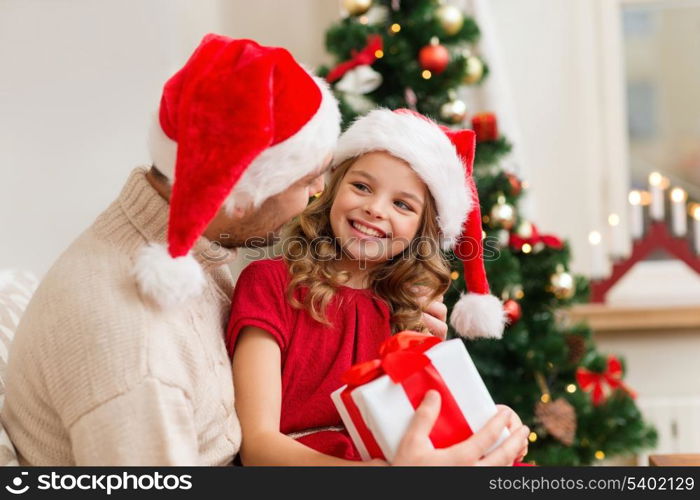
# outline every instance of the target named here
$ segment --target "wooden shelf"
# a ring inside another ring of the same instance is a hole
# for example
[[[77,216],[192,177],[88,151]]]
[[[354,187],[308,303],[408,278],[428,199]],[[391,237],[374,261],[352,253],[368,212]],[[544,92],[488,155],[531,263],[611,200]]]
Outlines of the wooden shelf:
[[[700,454],[671,454],[667,455],[649,455],[649,466],[700,466]]]
[[[667,307],[651,308],[641,308],[610,306],[603,304],[587,304],[573,307],[569,310],[569,316],[573,322],[585,320],[594,331],[624,332],[657,331],[685,329],[694,330],[700,329],[700,306]]]

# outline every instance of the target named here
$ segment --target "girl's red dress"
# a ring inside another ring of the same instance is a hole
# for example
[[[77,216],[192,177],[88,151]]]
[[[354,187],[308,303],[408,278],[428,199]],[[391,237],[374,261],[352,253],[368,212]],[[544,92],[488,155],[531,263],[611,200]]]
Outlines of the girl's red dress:
[[[279,258],[253,262],[246,267],[238,279],[234,293],[226,341],[229,354],[232,356],[239,333],[245,326],[253,326],[265,330],[277,341],[281,351],[282,400],[279,431],[286,434],[333,426],[343,426],[329,395],[342,385],[341,376],[351,365],[376,357],[381,343],[390,336],[390,313],[388,305],[368,289],[356,289],[340,286],[325,312],[331,326],[326,326],[314,320],[306,310],[293,308],[286,299],[285,295],[290,276],[285,262]],[[302,443],[320,452],[345,459],[361,460],[346,430],[324,430],[296,438]],[[306,293],[306,289],[298,289],[293,293],[300,302]]]

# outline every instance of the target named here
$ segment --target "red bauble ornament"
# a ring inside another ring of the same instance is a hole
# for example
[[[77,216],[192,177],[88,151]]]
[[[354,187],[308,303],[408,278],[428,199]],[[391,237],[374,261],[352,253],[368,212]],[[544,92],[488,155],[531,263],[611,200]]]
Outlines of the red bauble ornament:
[[[510,191],[512,196],[517,196],[521,193],[522,189],[522,181],[515,175],[511,173],[506,173],[506,176],[510,185]]]
[[[476,141],[477,143],[481,142],[494,141],[498,138],[498,130],[496,118],[493,113],[486,112],[474,115],[472,119],[472,127],[476,135]]]
[[[431,43],[420,50],[418,57],[421,68],[425,70],[428,70],[435,74],[439,74],[445,70],[449,62],[449,53],[447,49],[438,43]]]
[[[512,299],[507,299],[503,305],[504,313],[505,311],[509,326],[518,322],[522,316],[522,309],[519,303]]]

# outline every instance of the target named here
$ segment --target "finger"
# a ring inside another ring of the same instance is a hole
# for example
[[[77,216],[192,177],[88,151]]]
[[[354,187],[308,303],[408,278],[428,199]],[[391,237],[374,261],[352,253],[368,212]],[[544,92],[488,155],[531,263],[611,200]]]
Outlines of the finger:
[[[509,421],[507,427],[510,430],[518,428],[522,425],[522,421],[515,411],[505,405],[499,404],[495,406],[499,409],[506,409],[510,412],[510,416]]]
[[[527,445],[521,449],[518,453],[518,455],[516,459],[517,462],[522,462],[527,454],[529,450]]]
[[[433,390],[428,390],[421,404],[417,408],[406,432],[404,439],[410,439],[423,438],[427,439],[435,423],[439,414],[441,401],[439,392]]]
[[[484,456],[489,449],[496,443],[506,425],[509,413],[505,410],[500,410],[477,432],[465,441],[446,448],[452,459],[461,463],[472,463]]]
[[[411,286],[410,290],[415,296],[419,297],[423,297],[428,296],[431,292],[431,288],[423,285],[414,285],[412,286]]]
[[[443,302],[435,300],[428,305],[424,310],[424,312],[429,314],[443,321],[447,318],[447,306]]]
[[[425,307],[429,305],[432,301],[443,302],[443,295],[439,296],[436,298],[431,300],[430,298],[434,291],[432,288],[426,286],[420,285],[415,285],[411,287],[410,286],[410,290],[421,307]]]
[[[524,443],[527,443],[527,437],[530,429],[526,426],[522,426],[510,435],[503,443],[480,460],[479,465],[494,466],[508,466],[513,464],[521,451]]]
[[[509,429],[514,429],[518,428],[523,424],[520,418],[515,411],[512,411],[508,426]]]
[[[448,328],[446,323],[437,319],[429,314],[423,312],[422,317],[422,321],[424,325],[431,333],[433,335],[443,340],[445,339],[447,334]]]

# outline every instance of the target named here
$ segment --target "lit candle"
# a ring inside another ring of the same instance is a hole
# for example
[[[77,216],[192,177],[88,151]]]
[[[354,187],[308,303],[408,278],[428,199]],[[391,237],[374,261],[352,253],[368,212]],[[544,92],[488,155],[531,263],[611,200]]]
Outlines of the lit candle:
[[[662,175],[657,172],[652,172],[649,176],[649,181],[651,196],[650,215],[653,220],[659,221],[664,219],[664,192],[663,184],[664,180]]]
[[[591,277],[594,279],[601,279],[605,276],[607,264],[603,247],[601,234],[597,231],[591,231],[588,238],[591,245],[592,253]]]
[[[685,236],[687,232],[686,204],[687,194],[682,188],[674,188],[671,192],[671,204],[672,226],[673,233],[677,236]]]
[[[700,254],[700,204],[696,204],[693,209],[692,214],[694,221],[694,231],[695,247],[696,253]]]
[[[613,213],[608,216],[608,222],[610,230],[611,250],[611,254],[614,259],[620,258],[624,256],[626,249],[626,239],[624,234],[620,225],[620,219],[619,215]]]
[[[644,226],[641,194],[638,190],[634,190],[629,193],[628,199],[631,206],[630,217],[630,224],[631,234],[633,239],[641,239],[644,230]]]

